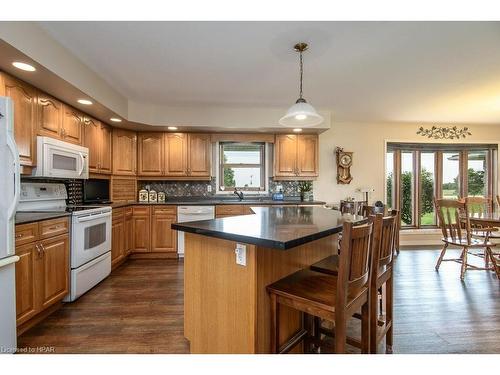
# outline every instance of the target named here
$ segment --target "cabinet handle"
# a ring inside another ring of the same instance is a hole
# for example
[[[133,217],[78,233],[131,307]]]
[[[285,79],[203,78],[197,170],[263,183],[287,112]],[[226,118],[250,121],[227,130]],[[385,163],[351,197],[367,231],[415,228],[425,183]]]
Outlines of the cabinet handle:
[[[42,257],[45,253],[45,249],[42,243],[40,243],[40,246],[42,250]]]
[[[40,245],[38,244],[36,244],[35,247],[37,251],[37,257],[38,259],[41,258],[41,252]]]
[[[17,234],[16,233],[15,238],[18,239],[23,237],[23,234]]]

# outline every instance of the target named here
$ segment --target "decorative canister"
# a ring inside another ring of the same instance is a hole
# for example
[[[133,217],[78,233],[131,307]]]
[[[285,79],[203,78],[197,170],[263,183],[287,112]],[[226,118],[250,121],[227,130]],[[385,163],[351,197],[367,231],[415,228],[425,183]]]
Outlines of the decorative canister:
[[[149,195],[147,190],[143,189],[139,191],[139,202],[148,202],[149,200]]]
[[[154,203],[158,202],[157,201],[157,192],[154,190],[150,190],[149,193],[149,202]]]
[[[166,199],[166,194],[163,192],[158,192],[158,203],[165,203]]]

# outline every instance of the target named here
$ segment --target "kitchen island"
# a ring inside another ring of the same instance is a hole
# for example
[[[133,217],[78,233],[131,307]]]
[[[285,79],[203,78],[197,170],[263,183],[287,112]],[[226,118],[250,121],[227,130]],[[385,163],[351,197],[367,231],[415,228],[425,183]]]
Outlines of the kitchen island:
[[[193,222],[172,224],[172,228],[185,232],[184,287],[184,335],[189,340],[191,353],[270,353],[270,304],[266,286],[298,270],[306,267],[336,252],[339,233],[345,221],[364,222],[363,218],[320,207],[251,207],[254,214]],[[279,322],[282,342],[297,331],[301,324],[301,313],[283,307],[280,312]]]

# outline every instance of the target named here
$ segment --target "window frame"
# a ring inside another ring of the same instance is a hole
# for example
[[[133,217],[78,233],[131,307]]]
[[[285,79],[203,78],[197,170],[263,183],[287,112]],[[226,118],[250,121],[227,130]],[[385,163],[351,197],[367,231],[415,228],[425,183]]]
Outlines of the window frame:
[[[438,228],[436,213],[435,214],[435,225],[421,225],[421,217],[422,205],[420,200],[422,195],[421,158],[421,153],[434,153],[434,198],[442,198],[443,164],[443,153],[450,152],[458,153],[459,157],[459,162],[458,197],[466,197],[468,193],[468,154],[472,151],[486,151],[485,169],[485,196],[490,197],[492,200],[496,193],[496,187],[495,156],[497,152],[497,145],[493,144],[431,144],[397,143],[387,142],[386,153],[384,160],[387,164],[387,154],[393,152],[393,175],[392,180],[391,197],[385,197],[386,202],[391,198],[391,206],[395,206],[394,208],[400,210],[402,201],[401,183],[402,167],[401,153],[406,152],[413,152],[413,161],[412,172],[413,176],[412,185],[412,198],[413,202],[412,221],[413,225],[407,225],[401,222],[401,229],[423,229]],[[385,190],[384,194],[387,195],[387,168],[386,166],[385,183]]]
[[[226,141],[222,141],[216,143],[217,151],[217,167],[218,167],[216,188],[217,190],[216,194],[232,193],[235,188],[244,192],[265,193],[267,192],[267,147],[266,142],[246,142]],[[260,168],[260,176],[261,186],[257,188],[253,188],[233,186],[226,187],[224,184],[224,168]],[[260,158],[261,162],[260,164],[232,163],[224,163],[224,146],[229,144],[248,145],[259,145],[260,149]],[[224,186],[224,190],[220,188]]]

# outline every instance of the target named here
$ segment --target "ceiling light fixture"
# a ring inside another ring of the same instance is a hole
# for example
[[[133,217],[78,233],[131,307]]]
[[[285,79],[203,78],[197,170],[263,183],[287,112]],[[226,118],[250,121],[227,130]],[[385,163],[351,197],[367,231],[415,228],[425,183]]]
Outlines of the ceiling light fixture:
[[[119,118],[112,117],[114,118],[110,118],[110,121],[120,123],[118,122],[122,122],[123,121]]]
[[[79,101],[77,102],[83,105],[91,105],[93,104],[92,101],[85,99],[80,99],[76,100]]]
[[[24,71],[32,72],[36,71],[36,68],[33,66],[29,64],[21,62],[16,62],[18,61],[14,62],[13,61],[12,65],[17,68]]]
[[[303,130],[300,128],[295,128],[294,127],[293,132],[300,132]]]
[[[178,128],[174,126],[168,126],[168,130],[177,130]]]
[[[300,80],[299,91],[299,97],[294,105],[290,107],[285,115],[278,121],[282,126],[291,127],[301,126],[302,127],[309,127],[317,125],[323,122],[323,117],[317,113],[313,106],[309,105],[303,97],[303,52],[308,49],[308,43],[298,43],[294,46],[294,50],[299,53]]]

